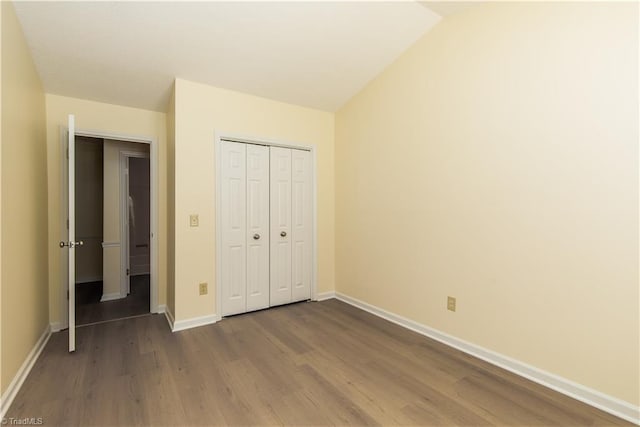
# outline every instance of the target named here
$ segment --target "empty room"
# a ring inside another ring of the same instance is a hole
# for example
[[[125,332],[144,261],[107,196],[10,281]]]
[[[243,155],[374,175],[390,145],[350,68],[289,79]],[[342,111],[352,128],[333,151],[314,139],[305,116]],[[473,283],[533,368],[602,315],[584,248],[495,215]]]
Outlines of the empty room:
[[[640,425],[640,66],[640,6],[638,2],[396,1],[8,1],[1,1],[0,300],[0,419],[4,425],[96,425],[115,426],[296,425],[545,426]]]

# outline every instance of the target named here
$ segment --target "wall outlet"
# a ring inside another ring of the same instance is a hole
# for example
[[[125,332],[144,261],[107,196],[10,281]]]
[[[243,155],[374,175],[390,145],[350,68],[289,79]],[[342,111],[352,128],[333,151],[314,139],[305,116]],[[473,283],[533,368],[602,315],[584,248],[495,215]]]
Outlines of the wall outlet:
[[[193,227],[198,227],[199,225],[199,218],[198,214],[194,214],[190,215],[190,226]]]
[[[454,297],[448,296],[447,299],[447,310],[455,312],[456,310],[456,298]]]
[[[208,284],[205,282],[199,284],[199,295],[204,295],[208,294]]]

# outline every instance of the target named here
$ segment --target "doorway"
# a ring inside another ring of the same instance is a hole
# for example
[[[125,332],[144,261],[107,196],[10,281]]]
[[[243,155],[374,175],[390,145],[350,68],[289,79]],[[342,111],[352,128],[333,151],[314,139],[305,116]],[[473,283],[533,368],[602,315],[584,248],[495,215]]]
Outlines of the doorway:
[[[146,314],[150,312],[150,166],[149,145],[80,135],[75,137],[75,239],[83,243],[76,248],[75,279],[75,302],[76,324],[80,326]]]

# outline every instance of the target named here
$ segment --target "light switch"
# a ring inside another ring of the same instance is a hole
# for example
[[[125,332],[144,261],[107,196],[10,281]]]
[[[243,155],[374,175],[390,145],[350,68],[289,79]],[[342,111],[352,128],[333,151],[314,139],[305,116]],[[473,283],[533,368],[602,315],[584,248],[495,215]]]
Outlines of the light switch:
[[[199,225],[199,218],[198,214],[194,214],[190,215],[190,226],[193,227],[198,227]]]

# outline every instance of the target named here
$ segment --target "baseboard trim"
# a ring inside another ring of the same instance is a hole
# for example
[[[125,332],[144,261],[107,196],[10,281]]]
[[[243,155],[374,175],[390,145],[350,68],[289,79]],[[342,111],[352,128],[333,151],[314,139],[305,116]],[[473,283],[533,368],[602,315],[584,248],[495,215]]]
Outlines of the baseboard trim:
[[[181,331],[197,327],[213,324],[219,321],[220,317],[215,314],[209,315],[182,320],[173,320],[172,325],[172,331],[174,332]]]
[[[53,322],[51,323],[50,324],[50,329],[52,333],[55,333],[60,331],[64,329],[62,323],[60,322]]]
[[[131,272],[129,276],[132,277],[137,276],[150,275],[150,272],[148,271],[145,271],[141,272]]]
[[[168,307],[165,307],[165,312],[164,310],[165,317],[168,323],[171,330],[172,332],[174,328],[174,318],[173,314]]]
[[[76,282],[75,280],[76,285],[81,284],[91,283],[103,281],[103,277],[101,276],[96,276],[94,277],[79,279],[76,278]]]
[[[44,331],[28,355],[1,398],[0,405],[0,419],[4,420],[5,416],[13,401],[22,386],[24,382],[47,343],[51,335],[51,326],[48,324]]]
[[[468,342],[414,321],[336,291],[335,298],[346,303],[435,340],[535,382],[630,422],[640,425],[640,408],[620,399],[608,395],[580,384],[503,355]]]
[[[160,304],[159,306],[158,304],[156,311],[153,313],[160,314],[165,313],[166,311],[166,305],[164,304]]]
[[[104,302],[109,301],[120,299],[125,297],[126,296],[122,296],[120,292],[115,292],[117,293],[103,294],[100,300],[100,302]]]
[[[334,298],[336,297],[336,292],[334,291],[328,291],[326,292],[318,293],[317,292],[315,301],[322,301]]]

